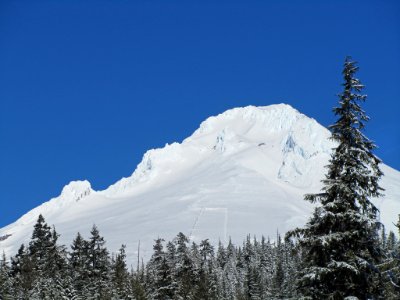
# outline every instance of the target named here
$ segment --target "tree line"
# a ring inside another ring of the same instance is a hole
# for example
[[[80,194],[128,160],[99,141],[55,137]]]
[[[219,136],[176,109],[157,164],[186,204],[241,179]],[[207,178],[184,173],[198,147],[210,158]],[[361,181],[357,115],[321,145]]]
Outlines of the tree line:
[[[166,242],[161,237],[155,240],[151,257],[148,262],[143,263],[136,268],[128,267],[124,244],[116,254],[110,254],[104,239],[95,225],[91,230],[89,238],[85,239],[78,233],[68,251],[65,246],[58,243],[59,234],[45,222],[41,214],[34,227],[31,240],[27,246],[21,245],[17,253],[9,262],[4,254],[0,262],[0,299],[10,299],[107,299],[111,300],[124,299],[230,299],[250,300],[265,299],[299,299],[302,294],[298,287],[299,274],[304,273],[304,266],[308,254],[290,240],[281,238],[279,234],[272,243],[269,238],[247,236],[242,245],[236,246],[230,241],[225,247],[221,242],[216,248],[206,239],[197,244],[191,241],[181,232],[171,241]],[[393,232],[386,234],[382,230],[379,240],[379,247],[385,252],[380,265],[382,276],[382,299],[398,299],[400,271],[400,243]]]

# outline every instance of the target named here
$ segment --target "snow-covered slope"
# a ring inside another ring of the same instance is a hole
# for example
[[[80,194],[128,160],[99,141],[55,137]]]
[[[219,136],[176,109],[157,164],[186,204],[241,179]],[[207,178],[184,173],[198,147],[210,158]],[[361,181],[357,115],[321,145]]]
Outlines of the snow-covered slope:
[[[103,191],[93,191],[88,181],[74,181],[65,186],[60,196],[49,201],[27,213],[14,223],[0,230],[0,249],[10,255],[15,254],[20,244],[28,241],[39,213],[43,214],[48,224],[54,224],[61,235],[61,242],[69,245],[78,231],[86,237],[93,224],[98,226],[102,235],[106,238],[108,247],[112,251],[116,251],[123,242],[127,244],[129,261],[135,261],[139,239],[143,258],[147,259],[152,249],[153,239],[160,237],[171,240],[180,230],[196,241],[207,238],[216,243],[220,240],[224,243],[231,237],[234,242],[240,243],[248,233],[274,237],[277,231],[284,233],[295,226],[304,224],[312,209],[310,204],[302,200],[305,193],[318,191],[331,150],[335,146],[328,138],[330,134],[326,128],[287,105],[280,104],[263,107],[248,107],[231,109],[202,123],[199,129],[181,143],[168,144],[163,148],[148,151],[132,175],[122,179]],[[386,190],[385,197],[375,201],[381,211],[381,219],[388,229],[393,229],[393,223],[400,212],[400,172],[383,165],[384,177],[381,183]]]

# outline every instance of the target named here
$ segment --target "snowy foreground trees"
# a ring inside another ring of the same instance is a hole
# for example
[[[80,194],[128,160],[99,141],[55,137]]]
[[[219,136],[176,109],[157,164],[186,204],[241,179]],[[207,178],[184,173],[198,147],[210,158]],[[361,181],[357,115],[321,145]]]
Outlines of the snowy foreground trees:
[[[262,299],[299,299],[311,291],[315,293],[318,289],[306,290],[302,284],[299,290],[297,280],[301,283],[311,268],[309,254],[288,240],[282,241],[278,234],[274,243],[264,237],[259,240],[248,236],[239,248],[230,242],[225,246],[220,243],[216,249],[206,239],[198,244],[189,241],[183,233],[179,233],[172,241],[166,242],[160,238],[155,240],[152,256],[146,264],[142,263],[138,268],[130,270],[127,265],[124,244],[116,254],[110,254],[105,245],[105,241],[95,226],[91,230],[89,238],[85,239],[78,233],[69,250],[57,244],[58,234],[46,224],[40,215],[28,247],[21,246],[17,254],[8,261],[4,255],[0,261],[0,299],[107,299],[111,300],[124,299],[231,299],[245,300]],[[376,271],[382,277],[376,290],[381,291],[383,296],[358,299],[398,299],[399,267],[400,244],[393,233],[379,237],[377,248],[382,249],[382,263]],[[324,296],[311,296],[310,299],[331,299]],[[368,285],[362,292],[371,290]],[[342,286],[338,286],[339,293]]]
[[[301,294],[312,299],[344,299],[348,297],[352,299],[380,299],[384,297],[383,278],[379,268],[384,258],[378,235],[381,225],[377,218],[378,210],[369,199],[381,196],[381,189],[378,183],[379,179],[383,175],[378,166],[380,161],[371,151],[376,147],[362,132],[368,118],[358,103],[365,101],[366,96],[359,94],[364,86],[354,76],[358,69],[356,63],[347,58],[345,62],[343,71],[344,81],[343,85],[344,90],[339,96],[339,106],[333,110],[338,119],[330,128],[332,133],[332,139],[339,144],[332,154],[328,167],[328,172],[323,182],[324,186],[321,193],[305,195],[305,199],[320,204],[315,210],[313,215],[304,228],[298,228],[288,233],[287,237],[297,237],[299,246],[305,254],[297,284]]]
[[[124,244],[116,254],[109,254],[105,242],[95,225],[91,230],[89,239],[85,239],[78,233],[71,246],[71,250],[57,243],[59,236],[54,228],[49,227],[41,214],[34,227],[31,241],[27,247],[22,245],[17,254],[8,261],[4,254],[0,262],[0,299],[163,299],[236,299],[240,300],[273,299],[349,299],[400,299],[400,243],[392,231],[387,236],[378,219],[378,210],[370,200],[380,196],[382,190],[378,183],[382,173],[379,168],[380,161],[372,152],[375,146],[362,132],[368,118],[359,105],[367,98],[361,92],[364,86],[354,76],[358,69],[355,62],[346,59],[343,72],[344,80],[339,106],[333,110],[338,119],[331,127],[332,137],[338,144],[331,157],[321,193],[305,195],[305,199],[317,205],[311,218],[303,228],[297,228],[289,232],[283,241],[278,235],[273,243],[263,237],[259,240],[248,236],[240,247],[236,246],[230,242],[225,246],[220,243],[216,249],[206,239],[197,244],[180,232],[171,242],[156,238],[150,260],[134,269],[128,270]],[[400,233],[400,217],[397,224]]]
[[[150,260],[135,270],[128,270],[125,253],[125,246],[121,247],[118,253],[110,255],[105,246],[105,242],[95,225],[91,230],[89,240],[85,239],[78,233],[72,244],[69,252],[62,246],[57,245],[57,233],[46,224],[42,216],[40,216],[35,227],[29,247],[22,246],[16,255],[11,260],[11,265],[4,256],[0,263],[0,299],[158,299],[162,300],[173,299],[272,299],[295,298],[296,294],[293,283],[300,259],[300,255],[294,252],[294,245],[289,242],[282,242],[278,235],[276,244],[263,238],[259,241],[249,235],[241,247],[236,247],[230,242],[226,247],[221,244],[215,249],[206,239],[199,244],[191,243],[183,233],[179,233],[173,241],[167,242],[159,238],[155,242]]]

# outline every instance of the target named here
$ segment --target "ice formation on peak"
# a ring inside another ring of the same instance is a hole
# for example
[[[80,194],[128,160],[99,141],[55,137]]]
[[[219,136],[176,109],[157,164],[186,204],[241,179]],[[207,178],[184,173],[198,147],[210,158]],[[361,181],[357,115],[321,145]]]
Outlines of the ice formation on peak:
[[[205,120],[195,132],[181,143],[166,144],[164,148],[154,149],[147,151],[131,176],[122,179],[100,193],[110,197],[124,193],[131,192],[132,189],[156,179],[160,175],[179,169],[175,162],[189,160],[194,164],[203,157],[215,153],[223,153],[230,155],[250,145],[259,145],[274,139],[278,135],[283,137],[287,135],[287,139],[281,141],[285,158],[289,159],[285,153],[291,151],[300,156],[309,156],[313,153],[322,152],[329,153],[331,147],[322,146],[329,135],[329,131],[324,128],[314,120],[302,114],[288,104],[278,104],[261,107],[251,106],[230,109],[216,116],[212,116]],[[280,171],[278,177],[288,182],[302,174],[301,168],[287,161],[284,169]],[[311,139],[311,145],[298,143],[298,141]],[[288,168],[294,169],[291,172]]]
[[[230,127],[226,127],[216,134],[215,145],[214,143],[213,149],[220,153],[225,153],[228,149],[228,152],[232,152],[234,149],[233,147],[227,148],[229,144],[237,144],[237,137],[235,133],[228,128]]]
[[[64,200],[71,200],[78,201],[85,197],[89,195],[93,192],[90,182],[86,180],[82,180],[84,181],[72,181],[63,188],[60,196],[58,197],[63,199]]]
[[[225,152],[225,129],[218,134],[216,139],[216,143],[213,148],[221,153]]]
[[[249,125],[257,123],[266,129],[271,132],[290,129],[289,128],[300,118],[306,117],[288,104],[276,104],[274,105],[264,106],[260,107],[252,106],[241,107],[230,109],[216,116],[210,117],[201,123],[200,127],[194,133],[192,137],[208,134],[218,128],[221,123],[229,122],[230,120],[245,121]]]
[[[169,168],[168,164],[181,159],[182,155],[182,144],[177,143],[167,144],[162,148],[152,149],[147,151],[143,156],[142,160],[137,166],[135,170],[130,177],[125,177],[110,186],[106,190],[99,192],[107,196],[113,196],[116,194],[123,193],[128,190],[132,187],[141,183],[145,183],[154,178],[160,173],[164,172]]]
[[[294,138],[294,134],[293,132],[289,132],[289,133],[287,136],[287,138],[282,140],[282,151],[284,155],[286,155],[290,152],[294,152],[304,158],[307,159],[310,157],[310,154],[300,146],[297,144]]]
[[[69,206],[73,203],[75,203],[92,194],[96,192],[91,188],[91,184],[86,180],[81,181],[77,181],[71,181],[70,183],[63,187],[61,194],[57,197],[53,198],[28,212],[19,219],[17,221],[18,224],[22,225],[31,223],[36,220],[39,214],[46,214],[57,210],[61,208],[65,208]]]

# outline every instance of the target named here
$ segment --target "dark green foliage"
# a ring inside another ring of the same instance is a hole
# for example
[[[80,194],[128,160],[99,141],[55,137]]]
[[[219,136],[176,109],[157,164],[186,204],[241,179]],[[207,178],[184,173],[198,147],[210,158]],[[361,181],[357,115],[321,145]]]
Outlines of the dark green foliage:
[[[213,247],[208,240],[202,240],[197,251],[197,247],[192,247],[192,252],[195,248],[197,252],[192,255],[198,259],[198,271],[197,269],[198,278],[197,282],[195,286],[194,295],[193,299],[217,299],[217,280],[215,268],[214,251]]]
[[[305,200],[321,203],[309,221],[304,228],[298,228],[290,232],[288,236],[297,237],[300,247],[304,250],[305,256],[304,265],[297,285],[304,295],[316,299],[342,299],[348,296],[358,297],[359,299],[376,298],[382,294],[380,276],[377,266],[380,262],[382,257],[378,240],[378,231],[380,224],[377,220],[377,209],[370,200],[371,197],[379,197],[381,189],[377,183],[382,175],[378,165],[381,161],[371,152],[376,146],[361,133],[368,118],[358,103],[365,101],[366,96],[359,94],[364,86],[354,76],[358,69],[356,63],[347,58],[345,62],[343,71],[344,81],[343,85],[344,91],[339,96],[339,106],[332,110],[338,118],[335,124],[331,126],[332,139],[339,144],[331,156],[326,177],[322,182],[324,186],[321,193],[305,195]]]
[[[274,292],[278,298],[282,298],[285,295],[284,290],[285,277],[284,268],[284,258],[283,247],[280,236],[278,236],[277,250],[274,270],[276,271],[273,273],[272,282],[272,288]]]
[[[184,234],[180,232],[177,236],[174,241],[175,247],[176,245],[175,261],[171,263],[175,266],[174,278],[177,284],[178,295],[184,299],[189,299],[192,295],[192,287],[195,286],[197,279],[195,266],[193,258],[188,247],[189,240]]]
[[[155,241],[155,245],[153,247],[154,252],[150,260],[147,265],[147,272],[149,296],[152,299],[172,299],[175,294],[174,289],[172,285],[173,277],[170,266],[167,261],[167,257],[165,251],[164,253],[163,239],[159,238]]]
[[[112,268],[112,294],[117,298],[130,299],[129,295],[131,294],[129,282],[129,274],[126,263],[126,251],[125,253],[126,246],[122,245],[119,251],[116,256],[115,260],[113,260],[111,270]]]
[[[389,275],[390,277],[390,281],[393,291],[392,293],[395,297],[400,298],[400,242],[398,242],[396,246],[396,243],[394,239],[393,244],[393,248],[389,248],[389,254],[393,261],[393,268],[389,271],[391,271]],[[400,236],[400,214],[396,225],[398,229],[399,234]]]
[[[384,276],[385,284],[384,282],[385,290],[385,299],[400,299],[400,244],[397,240],[393,232],[390,232],[387,238],[381,238],[382,246],[385,250],[385,259],[380,267],[383,272]],[[400,214],[399,219],[396,225],[400,235]]]
[[[12,299],[13,295],[13,286],[10,267],[7,261],[5,254],[3,253],[2,257],[0,261],[0,294],[2,298],[2,299],[6,300],[8,299]]]
[[[85,266],[85,272],[89,282],[85,285],[86,290],[84,294],[87,299],[107,299],[111,297],[111,291],[109,283],[110,281],[110,259],[108,251],[105,246],[105,242],[104,237],[100,236],[99,231],[94,224],[90,233],[91,235],[87,243],[87,260]]]
[[[13,278],[13,289],[15,292],[16,297],[23,299],[28,299],[29,292],[33,286],[34,275],[33,277],[33,265],[32,260],[29,255],[29,252],[26,250],[24,245],[21,245],[15,257],[11,258],[11,274]]]
[[[79,232],[71,245],[71,250],[68,261],[69,263],[69,267],[71,270],[71,276],[74,284],[74,288],[80,295],[84,294],[86,283],[89,277],[88,271],[86,267],[89,262],[88,246],[88,242],[82,238]]]
[[[46,224],[44,219],[42,215],[39,215],[38,219],[35,225],[30,243],[28,249],[29,253],[33,266],[34,271],[38,273],[37,276],[41,276],[45,268],[47,256],[47,250],[54,245],[52,245],[52,235],[50,227]]]
[[[133,299],[140,300],[147,300],[148,298],[146,295],[145,283],[145,279],[146,278],[142,277],[141,272],[143,275],[145,269],[141,268],[140,273],[133,274],[130,283]]]

